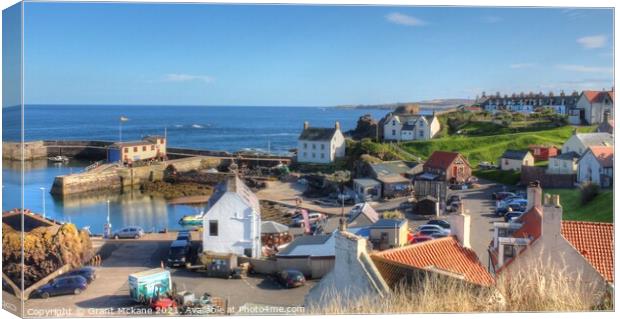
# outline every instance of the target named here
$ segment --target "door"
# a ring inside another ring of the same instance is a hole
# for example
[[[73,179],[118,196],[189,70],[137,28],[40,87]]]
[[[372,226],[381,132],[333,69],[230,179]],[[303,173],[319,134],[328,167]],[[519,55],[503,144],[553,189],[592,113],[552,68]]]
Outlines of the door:
[[[456,165],[452,167],[452,177],[455,177],[456,179],[457,175],[457,169],[458,169]]]

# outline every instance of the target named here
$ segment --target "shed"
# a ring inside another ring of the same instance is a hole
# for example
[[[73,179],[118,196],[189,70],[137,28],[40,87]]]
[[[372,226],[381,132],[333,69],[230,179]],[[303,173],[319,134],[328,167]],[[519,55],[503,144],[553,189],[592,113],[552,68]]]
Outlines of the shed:
[[[438,212],[438,202],[437,198],[429,195],[418,199],[416,207],[416,210],[417,214],[428,215],[436,215]]]
[[[364,201],[369,200],[380,200],[382,191],[381,183],[375,179],[369,178],[359,178],[353,180],[354,189],[356,194],[360,198]]]
[[[374,248],[380,250],[384,250],[389,248],[400,247],[407,244],[408,227],[408,223],[406,219],[399,220],[395,219],[381,219],[369,227],[370,233],[369,239],[373,244]]]
[[[530,152],[526,150],[506,150],[503,154],[499,159],[500,167],[501,170],[509,170],[520,171],[522,166],[534,166],[534,158]]]
[[[349,227],[356,227],[372,225],[379,220],[379,216],[377,212],[367,203],[363,203],[361,207],[356,209],[353,209],[350,213],[347,223]]]
[[[281,270],[288,269],[296,269],[302,272],[306,276],[313,278],[320,278],[329,272],[333,268],[335,260],[335,243],[333,234],[328,235],[304,236],[298,237],[291,242],[276,255],[277,269]]]

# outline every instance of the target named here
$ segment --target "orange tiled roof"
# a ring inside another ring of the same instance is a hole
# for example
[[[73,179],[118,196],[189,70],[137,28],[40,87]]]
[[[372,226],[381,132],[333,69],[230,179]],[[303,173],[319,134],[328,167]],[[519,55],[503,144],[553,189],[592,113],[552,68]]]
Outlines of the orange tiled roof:
[[[614,149],[613,147],[605,146],[591,146],[590,149],[592,153],[597,160],[601,165],[603,167],[613,167],[613,163]]]
[[[539,207],[532,207],[529,211],[521,216],[521,220],[522,226],[517,230],[513,233],[512,237],[517,238],[530,238],[534,240],[539,238],[541,234],[542,224],[542,213]]]
[[[609,96],[613,103],[614,99],[614,92],[612,91],[585,91],[582,93],[586,96],[587,100],[591,103],[598,102],[604,101],[603,100],[605,96]]]
[[[608,282],[614,282],[614,225],[610,223],[580,222],[579,221],[563,221],[561,230],[563,237],[581,253],[590,264],[595,267]]]
[[[405,267],[412,267],[424,270],[432,270],[434,268],[439,271],[451,273],[462,276],[468,282],[484,286],[490,286],[494,284],[494,279],[484,266],[480,262],[477,256],[473,250],[464,247],[452,236],[433,240],[398,248],[382,251],[371,256],[376,265],[381,264],[391,266],[387,267],[377,267],[388,282],[392,272],[396,271],[399,264]]]

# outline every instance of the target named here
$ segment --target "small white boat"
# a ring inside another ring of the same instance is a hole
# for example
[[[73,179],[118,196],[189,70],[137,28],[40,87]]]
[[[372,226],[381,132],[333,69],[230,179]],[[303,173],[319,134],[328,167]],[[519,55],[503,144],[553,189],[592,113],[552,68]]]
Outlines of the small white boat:
[[[59,155],[58,156],[50,157],[48,157],[48,160],[55,162],[68,162],[69,160],[69,158],[65,156]]]

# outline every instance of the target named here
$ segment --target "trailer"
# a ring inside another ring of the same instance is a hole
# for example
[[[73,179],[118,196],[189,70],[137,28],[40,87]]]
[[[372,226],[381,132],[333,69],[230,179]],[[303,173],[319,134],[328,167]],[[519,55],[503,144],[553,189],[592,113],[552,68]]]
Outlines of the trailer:
[[[150,303],[151,300],[156,299],[169,293],[172,288],[170,272],[163,269],[158,268],[154,269],[148,270],[129,275],[128,280],[130,297],[136,302],[145,303]]]

